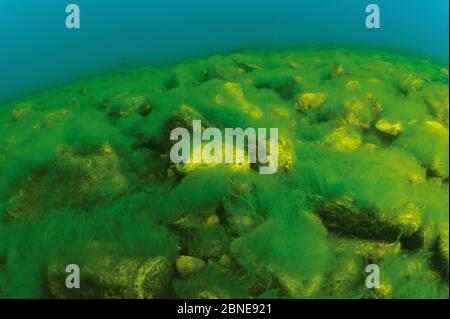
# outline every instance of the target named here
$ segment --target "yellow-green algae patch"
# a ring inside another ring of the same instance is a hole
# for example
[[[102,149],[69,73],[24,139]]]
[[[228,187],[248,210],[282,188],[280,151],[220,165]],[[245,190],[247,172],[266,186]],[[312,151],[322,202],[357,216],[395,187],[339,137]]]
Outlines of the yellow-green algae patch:
[[[0,297],[207,298],[448,298],[448,218],[449,136],[448,69],[425,60],[381,51],[357,49],[323,48],[279,51],[250,51],[186,61],[173,67],[157,68],[147,67],[122,69],[93,79],[81,81],[1,106],[0,120]],[[279,128],[279,169],[275,175],[259,175],[256,165],[199,164],[173,165],[168,155],[171,145],[168,133],[176,126],[191,128],[192,120],[201,120],[204,127]],[[81,288],[71,291],[64,289],[67,264],[78,264],[81,271]],[[366,266],[372,262],[380,266],[381,284],[379,290],[365,287]]]

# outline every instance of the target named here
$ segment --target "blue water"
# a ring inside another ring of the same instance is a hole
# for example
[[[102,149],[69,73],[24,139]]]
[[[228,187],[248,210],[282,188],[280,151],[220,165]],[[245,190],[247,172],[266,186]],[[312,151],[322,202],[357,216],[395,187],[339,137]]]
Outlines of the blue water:
[[[0,0],[0,101],[4,101],[26,94],[66,82],[78,77],[98,73],[117,66],[133,64],[166,64],[188,57],[247,48],[287,47],[326,44],[361,45],[382,48],[402,49],[415,54],[423,55],[448,66],[448,0],[256,0],[51,0]],[[81,30],[68,30],[65,26],[65,7],[70,3],[79,4],[81,11]],[[365,5],[375,3],[381,7],[381,30],[365,29]]]

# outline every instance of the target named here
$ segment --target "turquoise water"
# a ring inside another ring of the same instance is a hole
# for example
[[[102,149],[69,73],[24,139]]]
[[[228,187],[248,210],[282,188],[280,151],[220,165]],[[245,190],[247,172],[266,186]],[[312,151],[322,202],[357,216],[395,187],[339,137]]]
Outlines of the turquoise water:
[[[288,47],[328,44],[349,45],[359,45],[383,48],[397,49],[426,56],[443,64],[448,64],[448,0],[442,0],[341,0],[276,0],[246,0],[209,1],[199,0],[182,1],[178,0],[129,0],[125,1],[109,0],[74,0],[70,1],[40,0],[0,0],[0,32],[2,43],[0,54],[0,101],[4,101],[118,66],[140,64],[166,64],[192,56],[249,48]],[[65,26],[65,6],[72,2],[78,4],[81,10],[81,30],[68,30]],[[365,29],[365,5],[375,3],[381,7],[381,30]]]

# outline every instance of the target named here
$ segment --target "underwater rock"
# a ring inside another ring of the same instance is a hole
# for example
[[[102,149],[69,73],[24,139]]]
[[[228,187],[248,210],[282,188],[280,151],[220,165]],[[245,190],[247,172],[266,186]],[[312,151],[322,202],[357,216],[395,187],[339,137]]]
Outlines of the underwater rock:
[[[108,103],[106,110],[108,114],[111,118],[117,118],[127,116],[133,113],[137,113],[143,116],[147,115],[153,110],[152,105],[150,99],[142,95],[132,96],[128,92],[124,92],[113,97]]]
[[[431,111],[437,119],[448,127],[449,123],[449,99],[448,92],[445,92],[439,91],[434,94],[433,95],[426,98],[426,101]]]
[[[233,60],[237,67],[238,67],[245,72],[251,72],[262,69],[258,65],[245,61],[241,58],[234,58]]]
[[[382,261],[379,265],[381,272],[380,289],[366,289],[362,297],[365,298],[375,299],[394,298],[398,299],[409,298],[415,298],[420,299],[426,296],[433,298],[443,298],[449,291],[438,283],[440,282],[439,274],[429,268],[428,259],[422,254],[410,256],[403,255],[399,257],[395,257],[391,256]]]
[[[227,222],[229,225],[230,230],[234,233],[242,235],[254,229],[256,223],[252,215],[253,214],[245,213],[234,213],[236,214],[232,214],[227,218]]]
[[[217,263],[209,261],[201,270],[191,276],[187,279],[179,279],[174,283],[176,294],[182,298],[222,299],[235,298],[242,298],[243,287],[247,286],[247,282],[237,282],[239,277],[230,270],[218,266]]]
[[[338,265],[335,266],[336,270],[329,275],[324,281],[322,288],[326,295],[331,296],[339,295],[340,296],[351,296],[358,287],[360,286],[364,279],[363,272],[363,265],[356,258],[350,257],[345,258],[341,257],[338,260]]]
[[[359,82],[355,80],[350,80],[352,81],[348,81],[345,86],[347,90],[351,91],[355,91],[359,89],[360,87],[360,86]]]
[[[219,220],[217,215],[211,215],[205,218],[183,216],[176,220],[171,226],[174,232],[179,238],[179,242],[182,254],[205,260],[210,259],[219,259],[224,253],[229,239],[225,228],[218,222]]]
[[[325,94],[323,93],[303,93],[295,102],[295,106],[298,111],[303,113],[306,112],[311,109],[319,109],[325,102],[327,98]]]
[[[175,111],[167,122],[165,128],[166,133],[164,137],[166,138],[170,136],[171,131],[176,128],[185,128],[191,131],[193,120],[200,120],[202,124],[202,129],[208,128],[210,125],[209,123],[203,115],[191,106],[186,104],[183,104]],[[170,145],[175,142],[169,142]]]
[[[219,259],[218,263],[221,267],[225,268],[229,268],[233,266],[233,261],[230,256],[225,254]]]
[[[418,78],[413,75],[408,75],[408,76],[403,82],[400,88],[401,92],[406,96],[421,90],[422,89],[424,84],[423,80]]]
[[[385,119],[381,119],[376,122],[375,127],[378,130],[383,133],[388,134],[393,136],[397,136],[403,129],[403,126],[401,122],[392,123]]]
[[[340,77],[345,74],[345,69],[343,65],[342,64],[338,64],[334,69],[332,73],[332,78],[335,79]]]
[[[339,128],[334,131],[329,135],[325,137],[323,144],[326,145],[331,146],[336,149],[340,151],[352,151],[360,147],[361,143],[362,143],[362,139],[358,131],[350,127],[343,126]]]
[[[277,278],[280,283],[282,288],[286,290],[288,297],[293,298],[311,298],[315,296],[319,292],[324,279],[322,275],[318,273],[313,276],[309,278],[300,276],[291,275],[285,272],[279,272],[275,271]]]
[[[217,214],[213,214],[206,218],[206,220],[204,222],[205,227],[210,228],[216,226],[220,224],[220,218]]]
[[[65,282],[67,274],[65,271],[65,266],[57,263],[49,267],[48,274],[49,289],[53,297],[65,299],[68,298],[108,298],[149,299],[169,297],[171,281],[173,271],[173,267],[169,260],[163,257],[158,257],[144,261],[133,259],[122,258],[118,259],[107,256],[96,259],[85,265],[80,268],[82,283],[78,289],[66,289]]]
[[[428,177],[438,177],[444,179],[448,179],[449,173],[448,164],[449,166],[449,132],[447,127],[436,121],[429,120],[422,123],[416,123],[412,125],[393,144],[410,152],[417,157],[417,159],[421,161],[423,165],[427,170]]]
[[[375,97],[372,93],[367,93],[365,97],[370,104],[372,108],[372,112],[376,115],[377,115],[383,111],[383,108],[381,104]]]
[[[8,201],[7,210],[8,214],[15,218],[28,218],[38,213],[43,213],[51,209],[67,207],[77,207],[87,210],[100,201],[117,196],[126,190],[128,186],[128,181],[122,173],[120,167],[119,158],[117,154],[109,143],[105,143],[89,154],[79,154],[73,149],[60,149],[51,164],[43,168],[27,178],[18,189],[11,194]]]
[[[365,268],[368,264],[379,263],[385,256],[396,255],[400,253],[401,244],[397,242],[392,243],[379,241],[360,240],[336,238],[333,238],[333,247],[336,263],[335,270],[324,280],[323,289],[328,296],[332,296],[337,295],[350,297],[355,295],[355,292],[364,289],[365,277]],[[381,287],[382,290],[387,287]]]
[[[31,112],[32,110],[33,103],[31,102],[25,102],[21,104],[20,104],[10,111],[14,119],[17,121],[24,117],[27,113]]]
[[[205,262],[201,259],[190,256],[181,256],[176,259],[176,263],[175,263],[177,271],[182,278],[186,278],[194,274],[199,271],[205,266]]]
[[[333,247],[336,254],[341,255],[350,255],[353,257],[357,257],[361,260],[364,260],[365,264],[368,264],[370,262],[378,262],[384,258],[387,255],[397,254],[400,253],[401,245],[399,242],[392,242],[361,240],[349,239],[335,238],[333,241]]]
[[[239,83],[231,82],[226,82],[223,87],[219,94],[214,99],[215,103],[219,105],[223,105],[225,104],[230,106],[239,108],[242,112],[251,118],[255,119],[262,118],[263,114],[260,108],[248,100],[242,87]]]
[[[69,115],[71,115],[72,111],[68,109],[60,109],[62,110],[58,110],[46,113],[44,117],[33,125],[33,129],[38,130],[50,129],[53,128],[59,124],[62,124]]]
[[[406,241],[411,236],[418,231],[420,224],[420,216],[416,207],[411,205],[407,206],[405,210],[391,214],[383,214],[358,208],[352,200],[346,199],[339,199],[334,201],[322,203],[317,207],[316,212],[328,230],[336,234],[364,239],[368,239],[383,240],[393,242],[404,236]]]
[[[294,156],[292,148],[291,143],[288,144],[288,140],[283,138],[284,137],[280,137],[278,143],[278,170],[282,172],[286,172],[292,169],[294,164]]]
[[[356,126],[360,127],[364,129],[368,129],[372,120],[372,113],[370,109],[367,104],[360,100],[355,100],[351,100],[345,101],[343,109],[343,114],[338,120],[338,122],[344,125],[349,125]]]

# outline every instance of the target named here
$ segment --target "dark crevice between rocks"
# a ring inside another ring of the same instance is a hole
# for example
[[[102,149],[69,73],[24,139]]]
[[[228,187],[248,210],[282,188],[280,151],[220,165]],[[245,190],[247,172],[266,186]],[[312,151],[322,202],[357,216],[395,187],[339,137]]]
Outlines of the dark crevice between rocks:
[[[288,85],[284,86],[275,86],[265,83],[261,83],[263,84],[257,84],[255,87],[258,89],[265,89],[273,91],[280,96],[283,100],[287,101],[291,101],[298,92],[298,91]]]
[[[379,141],[384,145],[392,145],[398,138],[400,134],[396,135],[392,135],[378,130],[377,129],[373,129],[374,134],[378,137]]]
[[[429,179],[441,179],[442,182],[448,184],[449,178],[448,176],[442,176],[442,174],[437,170],[430,165],[424,165],[424,167],[426,171],[426,178]]]
[[[144,141],[142,140],[136,144],[134,145],[134,149],[136,149],[145,148],[158,153],[161,155],[167,152],[167,147],[155,139],[148,139]]]
[[[177,88],[180,86],[179,79],[175,76],[173,75],[163,82],[163,87],[165,91],[169,91]]]
[[[401,236],[399,239],[402,249],[404,249],[410,251],[418,250],[424,246],[424,238],[422,228],[417,231],[409,236]]]
[[[212,67],[203,71],[199,79],[199,83],[202,84],[216,79],[225,81],[227,80],[224,76],[220,75],[216,69],[217,68]]]
[[[443,280],[447,281],[448,283],[449,277],[449,266],[448,255],[446,259],[443,250],[442,252],[441,241],[441,237],[438,237],[434,242],[431,248],[432,254],[431,261],[432,267],[435,271],[439,273]]]

